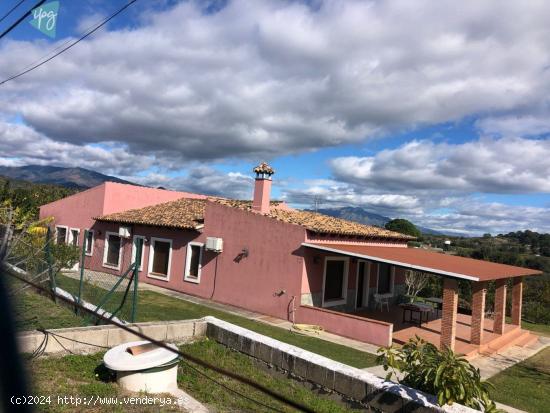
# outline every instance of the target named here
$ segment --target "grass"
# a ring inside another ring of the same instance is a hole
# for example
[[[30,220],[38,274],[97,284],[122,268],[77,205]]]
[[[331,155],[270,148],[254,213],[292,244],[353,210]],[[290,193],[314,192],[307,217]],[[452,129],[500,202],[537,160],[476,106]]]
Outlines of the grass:
[[[40,411],[51,412],[77,412],[86,411],[106,413],[116,413],[129,411],[142,412],[156,412],[179,411],[176,409],[168,407],[136,405],[100,404],[96,398],[109,398],[126,396],[137,396],[123,391],[114,383],[110,372],[103,365],[102,357],[104,352],[91,355],[71,355],[61,358],[53,357],[36,359],[28,362],[29,369],[32,373],[31,394],[45,397],[44,401],[49,400],[49,403],[38,406]],[[82,402],[86,404],[90,400],[97,405],[88,406],[72,404],[63,404],[59,402],[58,397],[62,398],[66,396],[79,397]]]
[[[529,330],[539,335],[550,337],[550,325],[546,324],[541,324],[531,323],[523,320],[521,324],[521,328],[527,330]]]
[[[150,291],[140,291],[137,315],[137,321],[141,322],[152,321],[161,321],[191,319],[201,318],[208,315],[215,317],[298,347],[357,368],[366,368],[377,364],[375,355],[314,337],[308,336],[225,312],[202,305],[193,303]],[[72,292],[78,290],[78,280],[60,275],[57,282],[60,287]],[[95,296],[105,295],[105,290],[92,286],[87,286],[86,290],[94,289],[101,290],[92,294]],[[113,302],[119,300],[123,293],[114,293]],[[115,306],[111,304],[108,309]]]
[[[519,409],[527,411],[531,413],[539,413],[548,412],[548,406],[550,406],[550,347],[547,347],[530,358],[503,371],[488,380],[496,387],[490,392],[494,400]]]
[[[314,393],[298,382],[291,380],[276,372],[269,372],[265,369],[259,368],[257,362],[245,355],[238,353],[210,340],[202,340],[195,343],[181,347],[182,351],[223,368],[235,372],[267,387],[272,390],[304,405],[317,412],[328,412],[332,413],[356,411],[338,402]],[[218,385],[207,379],[183,362],[178,375],[178,386],[215,411],[223,412],[228,411],[266,412],[271,411],[252,402],[221,389]],[[244,384],[199,367],[193,366],[234,389],[266,404],[286,412],[295,411],[283,404]]]
[[[58,404],[58,396],[71,396],[90,399],[97,397],[104,398],[135,396],[124,391],[114,382],[112,374],[103,366],[102,359],[104,352],[91,355],[72,355],[60,358],[42,358],[29,361],[29,368],[33,374],[32,393],[41,396],[51,396],[51,405],[42,405],[40,411],[57,412],[79,412],[84,410],[105,413],[129,411],[151,412],[162,411],[174,411],[172,407],[166,405],[163,409],[158,406],[97,405],[93,407]],[[249,357],[231,350],[210,340],[205,339],[191,344],[181,346],[182,350],[201,359],[237,373],[253,380],[295,401],[303,404],[318,412],[336,413],[350,411],[348,407],[334,400],[318,395],[296,381],[287,378],[279,373],[270,373],[267,369],[261,368]],[[251,387],[198,366],[181,361],[178,373],[178,384],[181,389],[217,412],[266,412],[270,410],[224,389],[202,375],[200,371],[245,395],[282,411],[289,412],[294,410]]]
[[[39,328],[43,328],[47,329],[54,328],[61,328],[81,326],[86,324],[85,320],[77,316],[70,309],[55,304],[49,297],[43,296],[30,289],[18,292],[11,297],[12,304],[16,318],[16,326],[19,331],[32,330]],[[16,291],[23,286],[21,282],[16,280],[11,277],[8,277],[12,291]]]

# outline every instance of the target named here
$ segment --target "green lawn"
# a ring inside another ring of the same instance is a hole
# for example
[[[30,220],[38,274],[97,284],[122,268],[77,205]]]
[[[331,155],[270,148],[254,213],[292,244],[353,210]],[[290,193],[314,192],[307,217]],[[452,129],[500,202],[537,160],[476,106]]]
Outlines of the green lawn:
[[[77,396],[82,399],[95,397],[106,398],[130,396],[137,396],[125,392],[117,386],[112,374],[102,364],[103,352],[92,355],[71,355],[60,358],[54,357],[32,360],[28,362],[32,377],[32,394],[51,397],[51,405],[41,406],[40,411],[59,412],[71,412],[90,411],[107,413],[129,411],[151,412],[162,411],[174,411],[172,407],[144,406],[97,405],[93,407],[58,404],[58,396]],[[180,347],[183,351],[251,379],[290,399],[303,404],[318,412],[337,413],[351,411],[348,407],[338,402],[314,393],[299,383],[280,374],[270,372],[249,357],[231,350],[211,340],[206,339]],[[194,370],[191,366],[245,395],[282,411],[290,412],[294,410],[259,391],[239,382],[198,366],[181,361],[178,373],[178,386],[216,412],[271,412],[271,411],[222,388]]]
[[[522,321],[522,328],[528,330],[529,330],[539,335],[542,335],[550,337],[550,325],[546,324],[540,324],[530,323],[526,321]]]
[[[317,412],[350,412],[357,411],[330,399],[317,395],[296,381],[288,379],[281,375],[258,367],[257,362],[247,356],[229,349],[211,340],[203,340],[193,344],[180,347],[182,351],[189,353],[211,363],[249,378],[292,400],[297,401]],[[224,412],[230,411],[269,412],[268,409],[223,390],[217,385],[182,363],[178,376],[179,387],[186,391],[198,400],[217,411]],[[200,367],[193,366],[201,371],[246,395],[278,409],[290,412],[294,410],[281,403],[246,385]]]
[[[91,398],[108,398],[127,396],[136,396],[136,394],[125,393],[114,383],[111,373],[103,365],[102,357],[104,352],[91,355],[71,355],[60,358],[56,357],[41,358],[28,361],[31,384],[31,394],[50,398],[42,400],[49,403],[39,406],[39,411],[52,412],[80,412],[85,411],[107,413],[120,413],[129,411],[142,412],[155,412],[180,411],[174,408],[155,406],[131,405],[102,404],[97,400],[91,402],[96,404],[91,406],[63,404],[59,403],[58,397],[70,396],[79,397],[83,400],[94,400]]]
[[[34,330],[38,328],[61,328],[81,326],[86,324],[85,320],[75,315],[70,309],[57,305],[48,297],[38,294],[33,290],[29,288],[28,289],[18,292],[11,297],[11,301],[15,315],[17,329],[21,331],[30,330]],[[18,290],[22,286],[21,282],[10,277],[8,277],[12,291]]]
[[[543,350],[528,359],[505,370],[488,380],[496,387],[491,393],[494,400],[531,413],[541,413],[549,411],[550,401],[550,346]]]
[[[202,305],[193,303],[150,291],[140,291],[137,316],[138,322],[177,320],[201,318],[208,315],[213,316],[256,332],[324,356],[343,363],[359,368],[363,368],[376,365],[376,356],[371,354],[317,338],[304,335],[281,328],[269,325]],[[78,290],[78,280],[59,275],[57,281],[60,287],[72,292]],[[116,306],[116,300],[121,298],[122,293],[115,293],[113,303],[106,307],[108,311]],[[87,286],[88,291],[95,288],[100,290],[90,295],[97,296],[106,292],[98,287]]]

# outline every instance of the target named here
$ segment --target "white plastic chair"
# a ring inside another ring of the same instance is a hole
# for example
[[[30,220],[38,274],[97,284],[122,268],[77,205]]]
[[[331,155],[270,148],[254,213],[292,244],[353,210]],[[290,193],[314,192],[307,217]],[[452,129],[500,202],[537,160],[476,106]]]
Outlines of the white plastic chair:
[[[375,308],[380,307],[380,311],[383,311],[383,307],[385,304],[389,313],[389,295],[385,294],[380,294],[374,293]]]

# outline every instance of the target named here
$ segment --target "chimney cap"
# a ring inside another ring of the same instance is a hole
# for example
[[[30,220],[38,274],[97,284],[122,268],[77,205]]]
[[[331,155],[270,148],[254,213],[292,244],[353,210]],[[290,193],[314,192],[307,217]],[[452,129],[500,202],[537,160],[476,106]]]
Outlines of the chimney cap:
[[[274,174],[275,173],[274,169],[265,162],[262,162],[252,170],[259,176],[262,175],[266,175],[270,176]]]

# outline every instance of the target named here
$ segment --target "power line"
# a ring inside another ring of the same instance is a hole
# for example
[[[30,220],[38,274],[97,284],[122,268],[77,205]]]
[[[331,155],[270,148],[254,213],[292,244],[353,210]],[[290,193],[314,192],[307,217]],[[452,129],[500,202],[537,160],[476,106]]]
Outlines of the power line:
[[[10,271],[5,271],[11,276],[29,284],[36,289],[44,293],[76,307],[112,325],[150,342],[157,346],[168,350],[200,366],[229,377],[248,385],[268,395],[278,401],[301,411],[309,413],[314,413],[314,410],[290,399],[248,378],[233,372],[211,364],[192,355],[173,348],[164,343],[146,335],[123,324],[97,313],[93,310],[86,307],[62,295],[28,280]],[[249,397],[236,390],[229,387],[211,377],[207,376],[208,379],[216,383],[230,391],[257,404],[275,411],[279,410],[260,401]],[[204,372],[200,374],[207,375]]]
[[[22,16],[0,35],[0,39],[2,38],[15,28],[18,25],[27,17],[31,14],[32,10],[33,10],[43,4],[46,0],[41,0],[33,6]]]
[[[0,17],[0,22],[1,22],[6,18],[17,8],[26,0],[20,0],[17,4],[10,9],[1,19]]]
[[[45,64],[74,46],[83,40],[88,37],[122,12],[138,0],[131,0],[126,4],[111,15],[102,21],[102,22],[73,42],[60,50],[52,56],[32,66],[27,69],[0,82],[0,86],[8,82],[26,74],[32,71]]]

